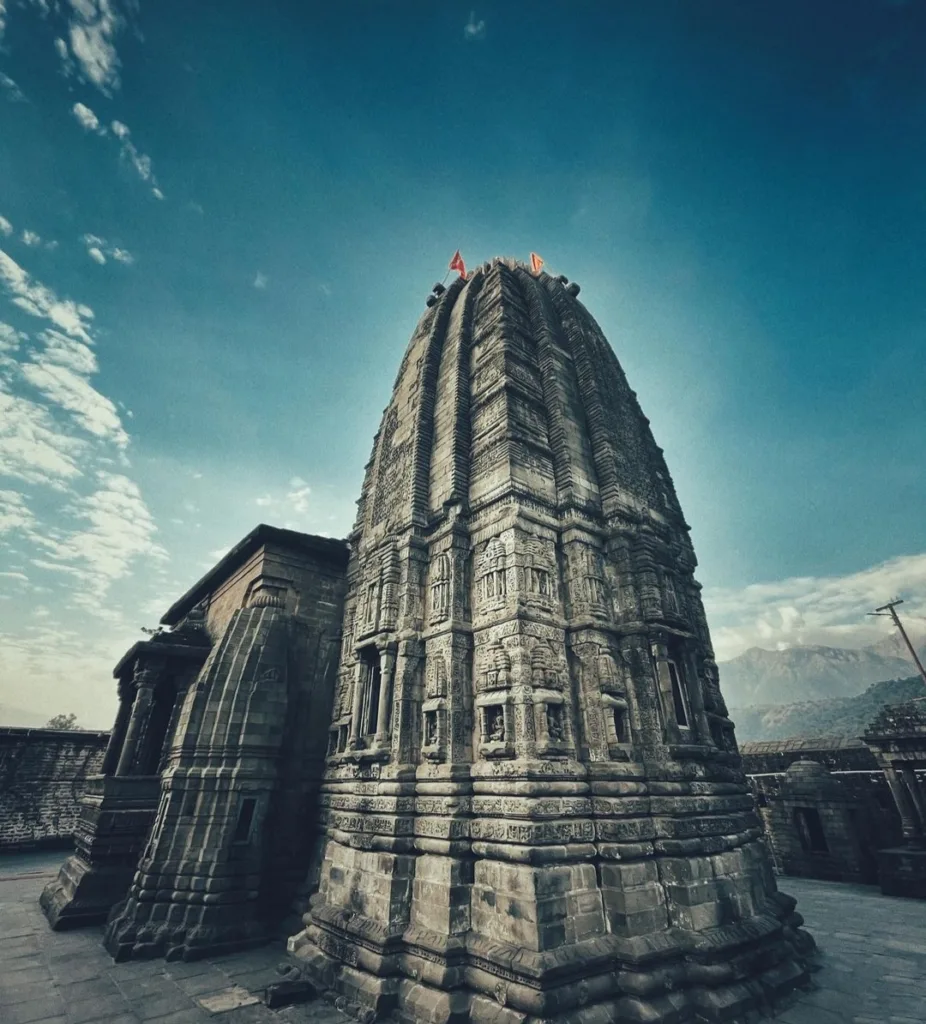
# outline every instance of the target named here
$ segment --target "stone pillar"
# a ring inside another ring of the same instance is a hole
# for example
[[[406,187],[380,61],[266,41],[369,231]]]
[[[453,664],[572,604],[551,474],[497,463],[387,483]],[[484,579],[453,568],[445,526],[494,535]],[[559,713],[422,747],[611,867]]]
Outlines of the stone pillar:
[[[913,806],[917,821],[920,838],[926,837],[926,803],[913,767],[904,766],[901,771],[902,777]]]
[[[920,837],[920,832],[917,827],[916,812],[906,788],[896,770],[893,766],[884,766],[884,773],[891,790],[894,800],[901,818],[902,830],[905,841],[909,844],[915,844]]]
[[[348,748],[355,750],[360,747],[360,736],[363,698],[363,681],[364,663],[359,658],[355,668],[352,709]]]
[[[381,674],[380,685],[380,693],[377,718],[376,733],[374,740],[376,746],[387,747],[389,739],[389,728],[391,723],[393,682],[396,663],[396,647],[395,643],[390,643],[380,653]]]
[[[125,741],[122,748],[115,775],[122,776],[131,774],[139,742],[144,732],[151,710],[156,679],[154,673],[149,669],[136,667],[135,682],[136,692],[126,732]]]
[[[694,732],[698,741],[702,744],[711,744],[712,740],[709,723],[705,708],[701,677],[697,671],[695,658],[687,650],[683,656],[686,687],[688,696],[690,713],[693,720]]]
[[[132,702],[123,691],[121,694],[116,719],[107,746],[100,774],[107,775],[114,774],[120,758],[120,754],[126,737],[126,733],[132,708]]]

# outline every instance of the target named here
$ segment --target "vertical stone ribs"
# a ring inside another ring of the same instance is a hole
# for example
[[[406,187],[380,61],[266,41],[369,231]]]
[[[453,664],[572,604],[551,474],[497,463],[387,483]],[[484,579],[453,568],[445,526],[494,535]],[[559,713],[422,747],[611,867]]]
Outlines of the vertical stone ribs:
[[[289,617],[275,607],[254,607],[238,610],[187,699],[189,712],[180,716],[179,733],[169,756],[154,826],[126,900],[114,909],[103,940],[115,960],[149,956],[190,959],[207,952],[238,949],[266,940],[267,919],[258,899],[270,837],[263,836],[263,824],[279,781],[277,766],[282,747],[288,708],[288,671]],[[205,849],[211,853],[207,862],[200,856]]]
[[[445,503],[465,505],[468,501],[471,439],[470,416],[470,391],[469,372],[474,313],[482,285],[482,277],[477,277],[466,285],[459,300],[453,304],[437,382],[435,406],[433,412],[433,445],[430,463],[430,508],[432,515],[439,514]]]
[[[592,512],[600,511],[599,490],[588,440],[585,412],[582,403],[568,334],[561,329],[549,294],[540,281],[522,268],[517,273],[527,299],[533,335],[536,340],[544,403],[549,421],[549,436],[554,468],[558,504],[589,507]]]

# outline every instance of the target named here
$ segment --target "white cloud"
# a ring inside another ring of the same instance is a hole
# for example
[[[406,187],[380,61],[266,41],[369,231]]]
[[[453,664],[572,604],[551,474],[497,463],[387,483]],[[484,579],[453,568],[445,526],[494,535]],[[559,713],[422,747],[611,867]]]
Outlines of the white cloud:
[[[464,28],[463,32],[465,41],[475,41],[483,39],[486,33],[486,26],[485,21],[481,19],[477,22],[476,20],[475,11],[471,11],[469,21]]]
[[[70,336],[78,338],[88,344],[93,344],[88,331],[93,316],[93,311],[84,305],[68,300],[60,300],[53,291],[35,280],[4,251],[0,249],[0,282],[13,296],[12,302],[21,309],[33,316],[47,319]]]
[[[0,235],[8,237],[13,233],[13,227],[9,220],[8,220],[0,214]]]
[[[124,265],[130,265],[135,262],[135,258],[128,250],[121,247],[112,245],[105,239],[97,235],[88,233],[82,236],[82,240],[86,247],[88,255],[96,262],[101,265],[107,264],[107,256]]]
[[[17,351],[21,342],[25,339],[25,335],[17,331],[11,326],[0,321],[0,354],[8,354]]]
[[[81,126],[87,131],[102,135],[106,135],[106,128],[102,126],[96,114],[87,106],[82,103],[78,102],[72,106],[72,114]]]
[[[16,491],[8,490],[0,490],[0,534],[16,530],[30,530],[34,524],[34,517],[26,504],[24,496]],[[4,572],[0,575],[27,580],[26,576],[21,573]]]
[[[164,196],[157,184],[153,171],[151,158],[138,150],[131,138],[130,128],[122,122],[115,120],[109,125],[113,133],[120,141],[120,155],[123,160],[131,165],[140,178],[152,185],[152,194],[159,199],[163,200]]]
[[[269,507],[274,503],[274,499],[269,495],[266,495],[259,497],[255,500],[255,504],[260,507]]]
[[[11,394],[0,385],[0,476],[6,476],[26,482],[48,484],[61,490],[65,482],[78,478],[82,472],[77,462],[87,450],[87,443],[63,431],[48,409],[25,397]]]
[[[119,87],[119,73],[120,63],[113,41],[123,25],[123,19],[119,16],[110,0],[69,0],[71,15],[68,32],[68,41],[70,52],[77,64],[83,77],[106,95],[111,95],[112,90]],[[60,56],[62,48],[56,39],[56,47]]]
[[[795,577],[775,582],[754,584],[743,588],[705,588],[704,599],[718,658],[728,659],[753,646],[771,649],[813,644],[855,647],[876,641],[885,634],[887,620],[870,617],[866,614],[898,594],[907,600],[901,611],[918,620],[926,615],[926,558],[924,554],[897,557],[860,571],[842,576],[824,577]]]
[[[27,229],[22,232],[21,238],[24,244],[30,247],[38,247],[41,243],[41,237],[33,231]]]
[[[268,283],[268,277],[260,271],[258,271],[252,283],[254,288],[261,290],[265,290]]]
[[[67,367],[75,372],[88,375],[97,372],[98,366],[95,354],[87,345],[52,329],[42,331],[39,337],[45,344],[45,350],[42,356],[45,362],[53,363]]]
[[[26,102],[26,97],[16,82],[10,77],[4,73],[0,73],[0,90],[6,93],[8,99],[12,102]],[[2,15],[2,4],[3,0],[0,0],[0,15]],[[1,35],[3,30],[0,30]]]
[[[128,439],[114,403],[95,389],[84,376],[74,372],[71,368],[46,360],[40,356],[22,366],[22,374],[49,402],[72,415],[77,423],[86,431],[99,438],[113,441],[121,450],[128,446]]]
[[[300,515],[306,515],[309,509],[309,498],[311,490],[307,482],[297,476],[290,479],[290,489],[286,495],[286,499],[294,512]]]
[[[48,559],[39,559],[46,568],[54,568],[77,576],[82,587],[74,594],[74,603],[87,610],[96,611],[113,582],[126,576],[133,561],[140,557],[166,559],[166,552],[155,542],[156,526],[136,483],[124,475],[101,471],[96,473],[97,487],[93,493],[76,501],[71,510],[77,519],[89,524],[83,529],[77,530],[61,540],[42,538],[42,544]]]

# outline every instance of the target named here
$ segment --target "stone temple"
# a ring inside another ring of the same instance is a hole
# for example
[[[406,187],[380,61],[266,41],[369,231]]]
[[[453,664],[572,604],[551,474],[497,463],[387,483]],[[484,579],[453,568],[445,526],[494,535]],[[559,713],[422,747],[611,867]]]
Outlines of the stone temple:
[[[148,956],[189,959],[258,942],[283,928],[298,973],[364,1012],[408,1022],[495,1024],[727,1021],[766,1007],[804,982],[813,945],[791,898],[779,892],[719,685],[687,527],[663,455],[610,346],[570,282],[497,258],[446,288],[436,286],[406,351],[368,463],[350,546],[260,526],[166,614],[169,631],[133,647],[117,667],[122,705],[101,775],[88,784],[74,853],[42,900],[55,927],[108,919],[105,943],[117,959]]]
[[[363,1007],[410,1021],[460,1022],[725,1020],[767,1003],[804,980],[803,956],[812,945],[790,898],[778,892],[718,682],[688,531],[661,451],[610,346],[569,283],[498,258],[434,295],[408,346],[367,467],[351,548],[339,670],[323,789],[317,891],[290,948],[309,977]]]

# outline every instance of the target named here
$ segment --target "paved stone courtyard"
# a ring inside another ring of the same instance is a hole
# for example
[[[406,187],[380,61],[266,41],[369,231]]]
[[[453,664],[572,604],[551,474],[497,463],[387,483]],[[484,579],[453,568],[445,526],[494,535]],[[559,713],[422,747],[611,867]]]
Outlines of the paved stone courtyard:
[[[104,1024],[192,1024],[212,1020],[214,1024],[343,1024],[350,1019],[323,1000],[272,1012],[256,998],[266,983],[279,979],[274,967],[283,959],[282,946],[187,964],[149,961],[114,964],[100,943],[101,928],[59,933],[51,932],[38,906],[38,894],[60,865],[63,854],[59,852],[0,857],[0,1023],[5,1024]],[[780,886],[798,899],[798,905],[823,952],[811,991],[803,994],[776,1018],[782,1024],[926,1024],[926,902],[884,897],[873,887],[785,878]]]
[[[56,873],[67,852],[0,856],[0,1024],[137,1024],[150,1021],[159,1024],[194,1024],[212,1019],[214,1024],[344,1024],[351,1020],[322,998],[307,1004],[271,1011],[259,1001],[259,994],[268,983],[281,980],[275,968],[286,957],[283,945],[186,964],[154,960],[115,964],[101,944],[102,927],[55,933],[50,930],[37,902],[41,889]]]

